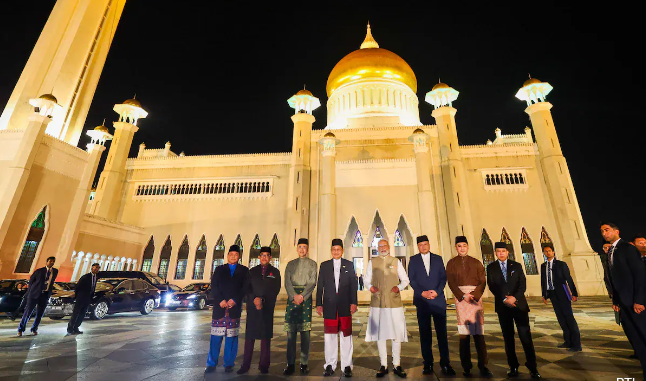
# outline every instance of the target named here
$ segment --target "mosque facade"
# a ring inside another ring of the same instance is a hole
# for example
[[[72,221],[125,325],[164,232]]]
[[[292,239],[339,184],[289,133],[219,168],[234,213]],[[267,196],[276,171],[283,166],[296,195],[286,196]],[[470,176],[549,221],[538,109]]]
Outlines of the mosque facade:
[[[136,157],[127,157],[139,122],[147,113],[136,98],[114,106],[119,118],[112,128],[100,126],[87,132],[93,141],[84,149],[76,147],[124,2],[109,0],[58,0],[0,119],[0,278],[25,278],[49,256],[56,256],[61,279],[78,279],[96,260],[105,269],[135,269],[153,272],[178,285],[209,281],[213,267],[224,262],[226,248],[233,243],[242,247],[242,264],[255,266],[260,246],[272,246],[274,264],[281,268],[296,255],[297,238],[310,238],[310,256],[319,263],[330,258],[330,240],[343,238],[346,258],[353,261],[358,275],[363,274],[380,238],[389,240],[392,254],[406,263],[416,252],[415,236],[428,235],[432,251],[448,261],[454,254],[454,236],[465,235],[470,243],[470,254],[487,265],[494,260],[493,243],[506,240],[513,259],[521,263],[527,275],[527,295],[540,295],[540,266],[544,261],[541,245],[552,242],[559,258],[567,262],[581,295],[605,294],[601,262],[589,244],[567,163],[562,153],[551,112],[552,106],[546,99],[553,86],[536,79],[526,80],[516,94],[532,125],[507,136],[497,129],[492,139],[481,145],[460,145],[455,117],[459,103],[459,91],[441,82],[427,92],[423,100],[433,105],[434,126],[420,124],[417,80],[411,67],[398,55],[379,46],[369,27],[362,45],[336,63],[327,80],[327,117],[325,129],[313,130],[320,100],[307,90],[300,90],[286,102],[294,109],[292,152],[193,156],[173,153],[170,142],[163,147],[147,147],[142,142]],[[95,190],[91,188],[106,141],[112,140]],[[412,298],[411,290],[404,290],[404,298]]]

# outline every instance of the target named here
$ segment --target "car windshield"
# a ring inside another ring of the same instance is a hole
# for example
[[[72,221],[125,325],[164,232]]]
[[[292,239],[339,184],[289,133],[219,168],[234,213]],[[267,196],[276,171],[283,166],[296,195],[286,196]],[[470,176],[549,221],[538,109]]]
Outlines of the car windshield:
[[[181,291],[206,291],[209,285],[207,284],[191,284],[187,286]]]
[[[11,289],[13,287],[14,281],[0,281],[0,291],[7,291]]]
[[[146,273],[147,278],[150,280],[153,285],[158,285],[165,284],[165,282],[162,278],[157,275],[149,273]]]

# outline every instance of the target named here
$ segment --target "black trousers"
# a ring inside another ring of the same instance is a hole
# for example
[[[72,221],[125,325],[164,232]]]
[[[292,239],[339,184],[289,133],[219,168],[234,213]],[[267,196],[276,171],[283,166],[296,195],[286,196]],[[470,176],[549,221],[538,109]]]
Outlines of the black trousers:
[[[299,332],[287,332],[287,353],[286,353],[288,365],[294,365],[296,358],[296,350],[297,336]],[[308,365],[309,354],[310,348],[310,331],[301,331],[300,334],[301,342],[300,365]]]
[[[72,333],[77,331],[82,323],[89,307],[89,303],[83,302],[79,302],[77,301],[74,306],[73,312],[67,327],[67,332]]]
[[[49,297],[48,293],[42,293],[39,297],[35,298],[27,298],[26,303],[25,309],[18,329],[19,332],[23,332],[26,330],[26,326],[34,311],[36,311],[36,316],[31,328],[31,332],[37,332],[38,328],[46,307],[48,303]]]
[[[471,335],[460,335],[459,347],[460,353],[461,364],[464,370],[470,369],[469,370],[473,367],[471,359],[470,341]],[[478,368],[482,369],[486,367],[488,362],[486,345],[485,340],[483,335],[473,335],[474,342],[476,349],[478,357]]]
[[[530,329],[529,317],[528,312],[524,312],[517,308],[512,308],[504,307],[504,310],[497,312],[505,344],[505,350],[510,368],[518,368],[519,364],[515,349],[515,342],[514,321],[526,356],[526,367],[531,370],[536,370],[537,366],[536,357]]]
[[[553,291],[547,291],[547,295],[551,302],[561,329],[562,327],[564,341],[568,348],[581,348],[581,340],[579,328],[573,314],[571,301],[566,296],[565,300],[559,298],[559,294]]]
[[[620,313],[621,323],[640,361],[645,376],[646,374],[646,311],[644,311],[639,314],[635,313],[633,306],[626,306],[620,303]]]
[[[442,313],[433,313],[429,311],[421,311],[418,307],[417,312],[417,317],[420,335],[420,342],[421,350],[425,366],[432,366],[434,363],[434,359],[432,351],[432,336],[431,319],[433,320],[440,354],[440,366],[446,366],[450,364],[449,348],[448,344],[446,320],[446,312]]]

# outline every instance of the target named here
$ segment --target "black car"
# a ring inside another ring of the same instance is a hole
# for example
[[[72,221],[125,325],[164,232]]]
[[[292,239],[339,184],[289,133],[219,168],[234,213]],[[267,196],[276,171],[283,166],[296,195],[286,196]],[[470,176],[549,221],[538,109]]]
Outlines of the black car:
[[[174,310],[178,308],[192,308],[198,310],[205,309],[207,305],[213,305],[213,302],[211,294],[211,287],[210,283],[192,283],[180,291],[173,294],[166,298],[165,305],[170,310]]]
[[[54,286],[54,290],[65,291],[72,291],[74,290],[76,286],[76,282],[55,282]]]
[[[165,300],[166,293],[174,293],[173,288],[163,279],[156,274],[150,272],[138,271],[101,271],[97,274],[99,278],[135,278],[140,279],[153,286],[160,291],[161,301]],[[160,306],[158,301],[155,307],[157,308]]]
[[[103,319],[106,315],[120,312],[139,311],[144,315],[150,314],[153,310],[155,306],[159,304],[160,293],[158,289],[140,279],[114,278],[109,278],[105,279],[101,279],[97,282],[90,306],[88,309],[88,315],[93,319]],[[46,310],[44,315],[54,319],[72,315],[74,303],[74,291],[61,291],[58,296],[52,296]]]
[[[26,294],[28,286],[28,281],[23,279],[7,279],[5,280],[0,280],[0,312],[8,313],[12,313],[18,309],[25,294]]]

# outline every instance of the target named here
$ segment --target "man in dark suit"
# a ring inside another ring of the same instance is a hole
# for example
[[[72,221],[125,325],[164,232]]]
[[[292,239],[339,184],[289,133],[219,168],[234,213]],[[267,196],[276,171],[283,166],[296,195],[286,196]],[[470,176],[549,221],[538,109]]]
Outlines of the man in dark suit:
[[[509,253],[505,242],[495,242],[495,251],[498,259],[487,266],[487,283],[495,299],[495,310],[498,316],[505,344],[505,350],[510,368],[508,377],[518,377],[519,373],[518,369],[519,363],[515,350],[515,344],[514,321],[526,356],[526,365],[530,372],[531,377],[536,379],[541,377],[538,371],[535,352],[531,335],[529,317],[529,307],[524,294],[526,290],[526,279],[521,264],[508,259]]]
[[[276,300],[281,288],[281,278],[279,270],[269,264],[272,256],[270,247],[262,247],[258,256],[260,264],[250,269],[245,283],[247,314],[246,323],[245,342],[243,362],[237,374],[244,374],[250,369],[254,347],[255,340],[261,340],[261,348],[259,364],[259,369],[262,374],[267,374],[269,370],[270,360],[271,340],[273,336],[273,323]]]
[[[560,348],[567,348],[572,352],[577,352],[582,350],[580,333],[578,325],[574,317],[572,309],[572,303],[577,301],[578,295],[576,287],[571,276],[569,268],[565,262],[555,259],[555,253],[552,243],[543,244],[543,252],[548,261],[541,265],[541,285],[543,301],[546,305],[548,298],[551,302],[558,321],[563,331],[564,343],[557,346]]]
[[[75,292],[75,303],[72,315],[68,324],[67,332],[66,336],[80,334],[84,334],[79,329],[85,316],[92,299],[95,290],[96,284],[98,278],[97,274],[100,269],[100,263],[94,263],[91,267],[91,272],[84,275],[78,281],[74,290]]]
[[[31,276],[29,282],[29,286],[26,296],[26,306],[20,323],[18,329],[18,336],[22,336],[22,333],[26,330],[26,326],[35,309],[36,313],[34,322],[31,328],[32,335],[38,335],[37,330],[52,292],[55,281],[58,273],[58,269],[53,268],[55,261],[55,257],[49,257],[46,261],[46,266],[35,270]]]
[[[620,238],[618,226],[609,222],[605,222],[600,225],[602,237],[612,245],[608,251],[608,275],[612,288],[613,309],[620,314],[621,323],[640,361],[644,374],[646,374],[646,313],[644,313],[646,300],[645,277],[644,265],[641,259],[641,255],[637,249],[627,241]]]
[[[227,264],[221,265],[214,270],[211,280],[211,291],[214,302],[212,316],[212,322],[210,342],[210,348],[207,359],[207,365],[204,372],[209,373],[215,372],[223,340],[225,341],[223,357],[225,372],[229,373],[233,371],[234,363],[238,349],[238,339],[242,302],[245,290],[245,283],[248,273],[248,268],[238,263],[240,256],[240,247],[232,244],[227,255]]]
[[[333,238],[331,251],[333,259],[321,263],[318,277],[316,303],[319,316],[323,315],[324,319],[325,376],[332,376],[336,369],[338,357],[338,342],[340,337],[341,366],[344,370],[343,375],[347,377],[352,377],[352,356],[353,352],[352,329],[352,316],[357,310],[357,290],[358,284],[353,263],[343,258],[343,240]]]
[[[410,284],[414,291],[413,302],[417,310],[417,318],[419,327],[421,351],[424,361],[423,374],[433,374],[433,364],[431,318],[434,322],[440,354],[440,364],[443,375],[456,375],[455,371],[450,364],[446,318],[446,302],[444,291],[447,279],[443,260],[440,256],[430,252],[430,244],[426,235],[417,237],[417,244],[420,253],[411,257],[409,264],[409,274]]]

